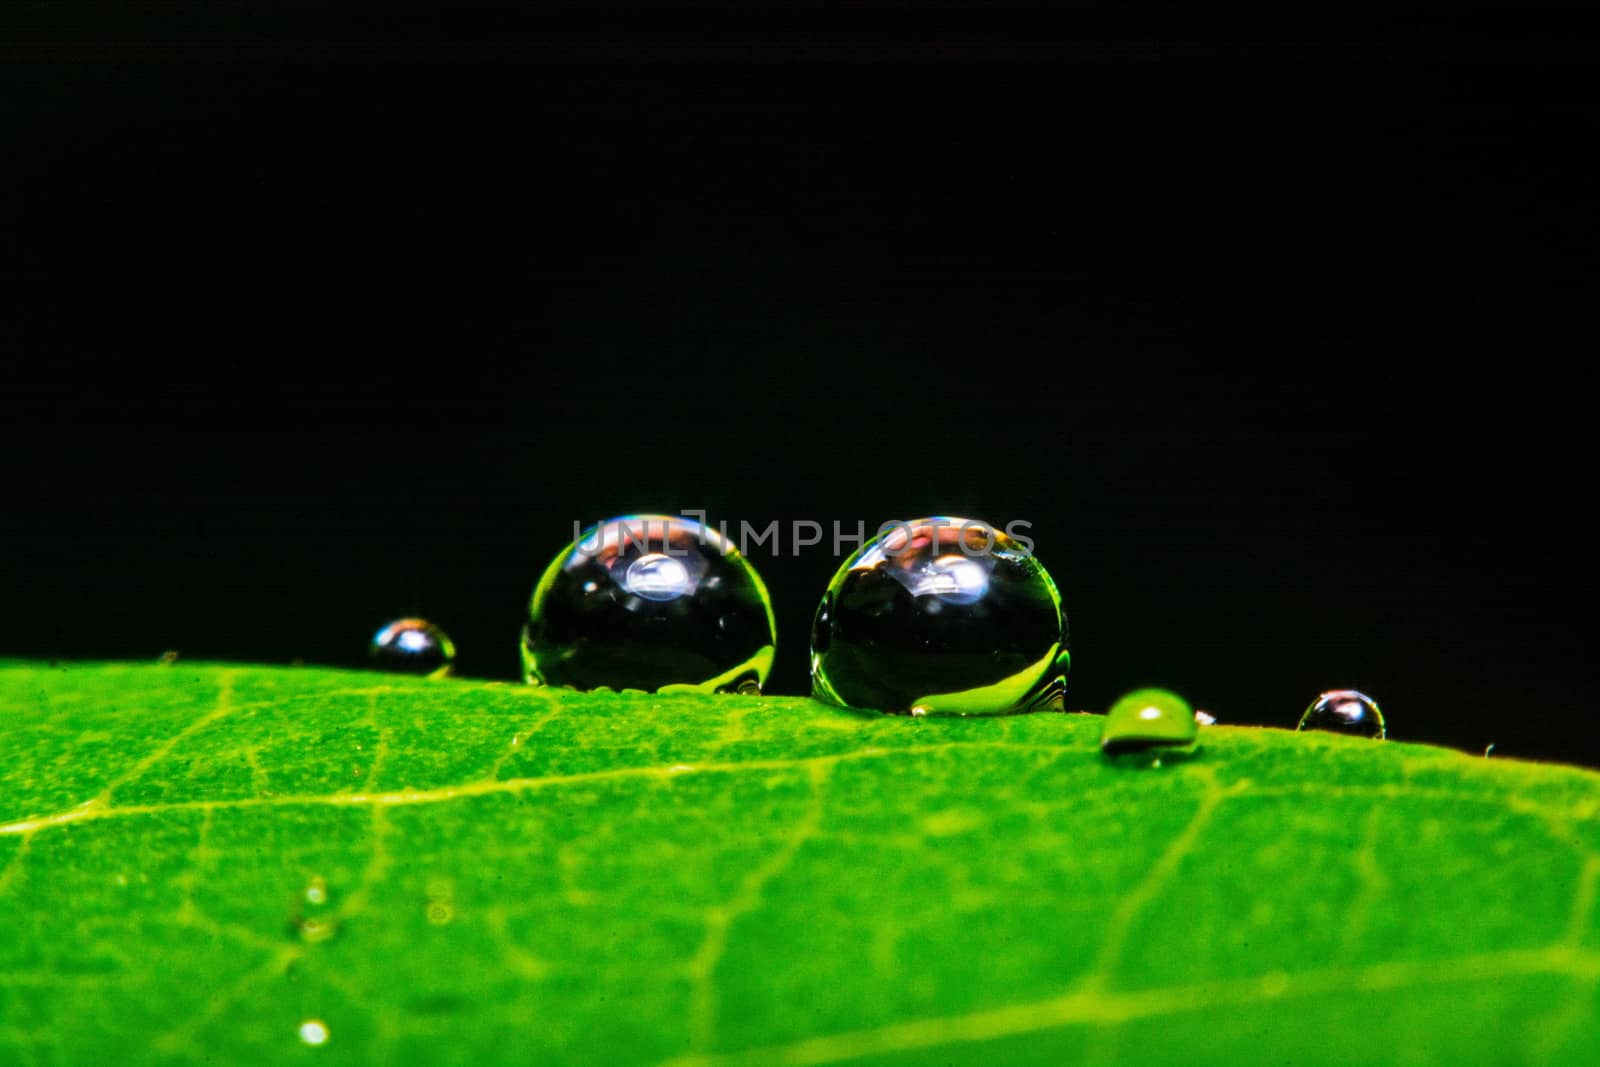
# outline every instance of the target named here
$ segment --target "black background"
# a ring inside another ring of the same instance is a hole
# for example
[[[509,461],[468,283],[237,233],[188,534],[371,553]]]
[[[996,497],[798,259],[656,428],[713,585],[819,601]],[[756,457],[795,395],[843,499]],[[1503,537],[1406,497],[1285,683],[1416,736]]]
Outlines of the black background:
[[[1353,684],[1381,700],[1394,736],[1514,755],[1600,764],[1589,684],[1591,394],[1574,368],[1592,358],[1595,212],[1585,46],[1550,8],[1478,7],[1335,22],[1271,9],[1134,5],[1114,15],[1001,5],[747,7],[602,5],[334,15],[312,6],[206,5],[146,8],[19,4],[0,38],[4,67],[4,496],[0,498],[0,654],[362,663],[366,638],[388,617],[423,612],[456,636],[464,675],[513,677],[519,617],[535,577],[580,520],[699,507],[722,519],[785,523],[783,557],[754,553],[777,603],[781,651],[771,690],[804,692],[806,624],[836,561],[824,546],[791,556],[789,521],[855,524],[936,513],[1025,521],[1064,593],[1074,635],[1069,704],[1098,710],[1136,684],[1168,684],[1229,722],[1289,725],[1319,689]]]

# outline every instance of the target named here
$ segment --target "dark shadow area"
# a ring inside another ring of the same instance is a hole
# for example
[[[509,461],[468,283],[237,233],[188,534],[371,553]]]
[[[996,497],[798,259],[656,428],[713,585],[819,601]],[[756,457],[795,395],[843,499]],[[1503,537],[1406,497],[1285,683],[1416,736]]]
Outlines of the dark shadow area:
[[[826,543],[791,556],[790,522],[865,524],[938,513],[1027,522],[1073,622],[1068,706],[1099,709],[1138,685],[1166,685],[1228,722],[1291,726],[1319,690],[1356,686],[1380,700],[1393,738],[1600,765],[1586,671],[1595,576],[1587,531],[1591,401],[1568,367],[1592,350],[1595,198],[1586,156],[1595,131],[1572,41],[1551,29],[1496,32],[1492,19],[1334,26],[1187,22],[1161,6],[1064,27],[1038,9],[952,6],[915,34],[871,4],[859,11],[795,8],[703,37],[642,8],[609,23],[562,6],[541,25],[496,8],[471,33],[427,18],[328,22],[294,9],[217,29],[134,30],[86,6],[31,14],[6,46],[5,293],[4,494],[0,501],[0,655],[364,662],[365,642],[386,619],[420,613],[450,631],[464,675],[513,677],[520,615],[535,578],[580,521],[685,508],[782,530],[782,556],[752,554],[776,601],[781,644],[771,690],[805,692],[809,617],[837,562]]]

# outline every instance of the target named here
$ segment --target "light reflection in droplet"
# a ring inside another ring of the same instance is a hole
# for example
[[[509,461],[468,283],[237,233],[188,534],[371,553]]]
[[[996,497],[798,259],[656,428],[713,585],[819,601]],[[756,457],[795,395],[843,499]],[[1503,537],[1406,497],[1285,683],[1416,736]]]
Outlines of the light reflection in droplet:
[[[659,553],[649,553],[634,560],[627,567],[622,584],[630,592],[652,602],[668,602],[693,591],[694,582],[686,566],[678,559]]]
[[[909,589],[913,596],[936,596],[950,603],[968,605],[976,603],[988,589],[989,581],[987,569],[982,563],[958,554],[946,554],[935,559],[912,577]]]

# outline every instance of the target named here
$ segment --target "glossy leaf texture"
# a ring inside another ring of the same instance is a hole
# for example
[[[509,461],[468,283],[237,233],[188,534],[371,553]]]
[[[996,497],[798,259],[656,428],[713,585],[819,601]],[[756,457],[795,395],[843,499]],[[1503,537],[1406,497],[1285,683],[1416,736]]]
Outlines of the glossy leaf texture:
[[[1101,757],[1098,717],[1044,713],[986,720],[863,716],[801,698],[619,696],[356,672],[185,664],[165,666],[4,664],[0,681],[0,1063],[525,1064],[1123,1063],[1600,1063],[1600,774],[1403,744],[1269,729],[1209,727],[1191,760],[1129,771]]]

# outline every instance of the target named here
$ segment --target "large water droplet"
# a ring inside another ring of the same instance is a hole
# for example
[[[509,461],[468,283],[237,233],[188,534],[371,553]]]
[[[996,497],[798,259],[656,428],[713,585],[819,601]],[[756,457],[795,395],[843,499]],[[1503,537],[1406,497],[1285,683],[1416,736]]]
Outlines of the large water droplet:
[[[1198,725],[1195,712],[1179,694],[1159,688],[1148,688],[1131,692],[1115,702],[1108,712],[1102,727],[1101,749],[1109,756],[1149,753],[1155,750],[1183,750],[1194,746],[1198,736]]]
[[[845,561],[833,578],[814,617],[811,640],[813,694],[840,705],[904,714],[988,714],[1059,707],[1067,664],[1065,620],[1056,586],[1039,561],[1017,541],[985,523],[952,517],[931,517],[893,525]]]
[[[369,647],[370,657],[375,666],[384,670],[441,677],[449,674],[455,655],[455,645],[443,630],[424,619],[409,617],[392,621],[377,632]]]
[[[649,692],[758,692],[770,672],[775,648],[775,626],[767,590],[754,568],[722,535],[692,520],[658,515],[634,515],[610,520],[588,530],[549,565],[533,592],[522,642],[524,677],[527,682],[583,689],[635,690]]]
[[[1318,696],[1304,712],[1297,729],[1302,730],[1321,730],[1382,740],[1386,733],[1385,722],[1377,703],[1368,696],[1353,689],[1328,691]]]

